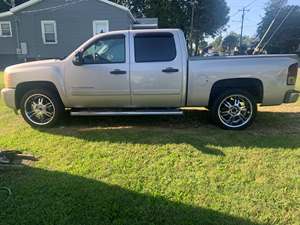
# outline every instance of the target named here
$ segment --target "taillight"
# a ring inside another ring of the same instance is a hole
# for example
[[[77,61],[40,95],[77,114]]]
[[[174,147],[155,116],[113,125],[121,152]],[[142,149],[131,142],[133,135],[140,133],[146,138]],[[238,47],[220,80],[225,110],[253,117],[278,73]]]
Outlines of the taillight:
[[[298,63],[294,63],[296,64],[293,64],[289,67],[288,72],[287,81],[287,85],[294,85],[296,84],[298,69]]]

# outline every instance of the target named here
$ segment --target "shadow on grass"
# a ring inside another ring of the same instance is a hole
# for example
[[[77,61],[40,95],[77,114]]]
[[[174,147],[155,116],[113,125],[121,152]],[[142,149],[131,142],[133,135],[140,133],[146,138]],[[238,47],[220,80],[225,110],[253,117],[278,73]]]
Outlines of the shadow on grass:
[[[1,162],[0,163],[0,170],[6,170],[11,168],[12,167],[21,167],[26,165],[30,165],[37,161],[38,161],[38,159],[31,155],[24,155],[21,151],[13,150],[6,150],[0,149],[0,156],[7,160],[6,161],[5,163]]]
[[[118,143],[147,144],[154,145],[177,144],[190,144],[202,153],[220,156],[225,156],[219,147],[259,148],[281,149],[284,148],[293,149],[300,147],[300,142],[289,134],[300,134],[300,130],[297,125],[300,121],[300,113],[260,113],[259,117],[254,126],[244,131],[226,131],[218,128],[211,124],[207,111],[189,111],[182,117],[168,117],[164,116],[154,117],[83,117],[73,118],[67,117],[60,128],[47,129],[40,131],[56,135],[73,137],[91,142],[101,142],[106,141],[112,143]]]
[[[115,224],[126,225],[158,224],[175,225],[191,224],[204,225],[259,225],[249,220],[229,215],[209,209],[195,207],[177,202],[173,202],[162,197],[134,192],[120,187],[107,184],[99,181],[71,175],[59,172],[49,171],[28,167],[18,170],[13,170],[4,174],[0,174],[1,186],[5,185],[10,187],[12,194],[8,201],[0,201],[0,224],[11,225],[21,224],[24,225],[39,225],[43,224],[52,225],[81,225],[85,224],[90,225],[111,225]]]

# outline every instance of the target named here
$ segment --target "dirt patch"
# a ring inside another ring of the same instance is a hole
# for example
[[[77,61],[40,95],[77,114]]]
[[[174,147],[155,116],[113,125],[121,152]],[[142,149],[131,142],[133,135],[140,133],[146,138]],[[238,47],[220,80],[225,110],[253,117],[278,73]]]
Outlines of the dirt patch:
[[[300,113],[300,105],[299,103],[297,104],[285,104],[278,106],[263,107],[259,107],[259,111],[262,112],[274,112],[274,113],[278,112],[295,113]]]

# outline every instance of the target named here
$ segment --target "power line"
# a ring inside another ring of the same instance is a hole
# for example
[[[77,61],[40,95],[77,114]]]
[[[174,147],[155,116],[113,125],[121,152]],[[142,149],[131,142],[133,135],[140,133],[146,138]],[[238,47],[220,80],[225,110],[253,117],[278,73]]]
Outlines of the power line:
[[[279,30],[291,14],[294,10],[296,7],[297,6],[295,6],[291,8],[283,20],[271,35],[267,42],[266,42],[262,48],[262,50],[267,46],[274,36]]]
[[[255,49],[258,50],[259,50],[260,47],[267,36],[269,32],[273,26],[275,22],[279,16],[281,12],[282,8],[283,10],[283,4],[278,10],[276,14],[270,24],[267,30],[266,31],[258,44]],[[254,52],[255,54],[255,51]]]
[[[257,1],[258,0],[253,0],[253,1],[249,3],[249,4],[242,7],[243,8],[247,8],[247,9]],[[230,16],[231,18],[236,16],[237,15],[242,11],[240,9],[238,10],[233,14]]]
[[[248,8],[256,2],[258,0],[253,0],[252,2],[245,6],[244,7],[244,8]]]

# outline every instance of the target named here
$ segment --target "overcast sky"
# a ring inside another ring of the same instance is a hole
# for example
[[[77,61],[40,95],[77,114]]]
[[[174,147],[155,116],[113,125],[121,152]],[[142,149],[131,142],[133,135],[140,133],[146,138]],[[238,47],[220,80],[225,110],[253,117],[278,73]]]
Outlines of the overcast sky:
[[[228,33],[232,31],[239,33],[240,33],[241,25],[241,12],[238,12],[238,10],[243,8],[243,7],[248,5],[251,4],[248,8],[250,11],[246,14],[245,21],[245,25],[244,34],[252,36],[256,34],[257,25],[261,20],[261,18],[264,14],[264,10],[266,3],[270,0],[226,0],[230,9],[230,21],[228,24],[229,28],[228,29]],[[300,0],[289,0],[289,4],[298,5],[300,6]]]

